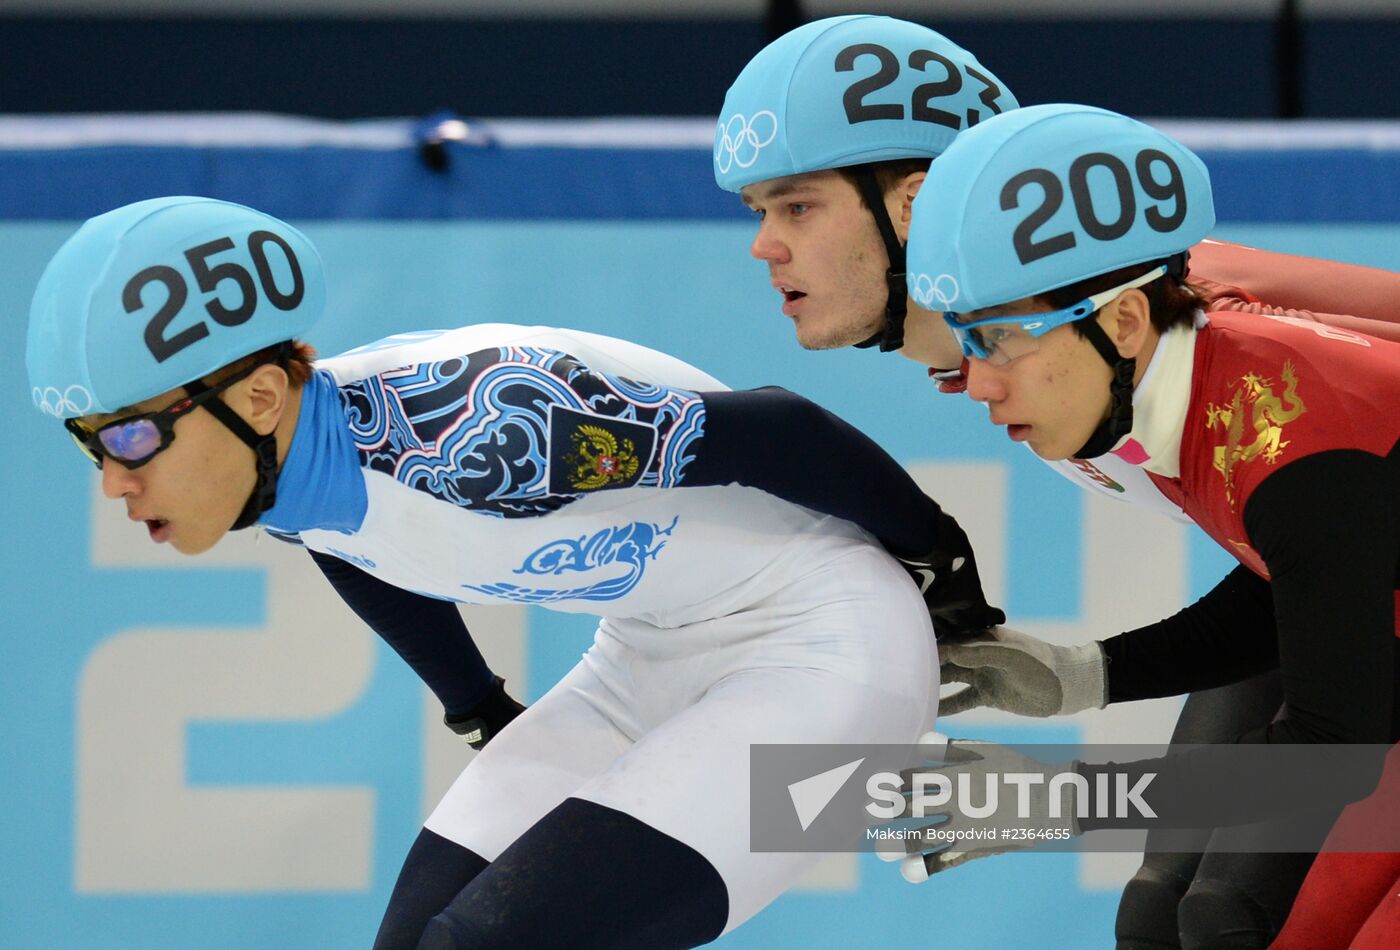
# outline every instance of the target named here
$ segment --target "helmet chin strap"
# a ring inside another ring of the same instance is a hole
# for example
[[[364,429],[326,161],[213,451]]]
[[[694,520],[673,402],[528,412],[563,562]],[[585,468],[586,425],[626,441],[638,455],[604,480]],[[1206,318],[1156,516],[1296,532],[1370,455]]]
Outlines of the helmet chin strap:
[[[1125,358],[1121,356],[1095,318],[1094,313],[1071,324],[1080,329],[1113,371],[1113,378],[1110,384],[1111,404],[1108,416],[1094,431],[1084,445],[1072,457],[1076,459],[1087,460],[1106,454],[1125,436],[1131,431],[1133,422],[1133,379],[1136,367],[1136,358]]]
[[[230,530],[241,530],[252,526],[263,513],[274,506],[276,499],[276,485],[278,473],[276,432],[261,436],[218,396],[204,403],[205,408],[254,451],[256,480],[254,488]],[[291,351],[290,342],[285,342],[279,349],[273,362],[284,366]],[[197,380],[184,385],[190,395],[195,395],[210,388]]]
[[[264,436],[257,433],[219,397],[216,396],[204,404],[205,408],[254,451],[255,457],[256,484],[231,530],[240,530],[252,526],[261,514],[273,506],[276,498],[277,460],[277,447],[275,431]],[[185,386],[192,396],[209,388],[197,381]]]
[[[1095,318],[1096,314],[1091,314],[1072,324],[1078,327],[1113,371],[1113,378],[1110,384],[1111,404],[1108,416],[1094,431],[1084,445],[1072,457],[1084,461],[1107,453],[1131,431],[1133,422],[1133,378],[1136,368],[1136,358],[1123,358]],[[1189,251],[1183,251],[1165,260],[1167,276],[1179,282],[1184,281],[1189,269]]]
[[[906,248],[899,241],[884,202],[884,196],[872,170],[864,166],[853,169],[859,190],[870,209],[885,246],[890,264],[886,272],[887,294],[884,328],[865,340],[854,345],[859,348],[868,348],[878,344],[881,353],[899,350],[904,344],[904,326],[907,313],[908,291],[906,281]]]

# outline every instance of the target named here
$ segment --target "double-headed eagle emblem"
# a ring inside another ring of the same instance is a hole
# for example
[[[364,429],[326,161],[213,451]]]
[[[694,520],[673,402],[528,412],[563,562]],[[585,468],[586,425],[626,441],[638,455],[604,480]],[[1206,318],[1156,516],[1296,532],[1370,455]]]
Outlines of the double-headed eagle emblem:
[[[619,483],[627,483],[637,475],[640,463],[632,440],[618,437],[603,427],[581,423],[570,435],[571,447],[564,460],[570,467],[569,483],[578,491],[590,491],[603,489]]]

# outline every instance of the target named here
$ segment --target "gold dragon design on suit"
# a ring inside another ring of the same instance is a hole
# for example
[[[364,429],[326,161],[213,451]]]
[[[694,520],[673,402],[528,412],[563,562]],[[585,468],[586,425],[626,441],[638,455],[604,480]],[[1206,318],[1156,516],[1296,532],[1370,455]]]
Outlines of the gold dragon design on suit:
[[[1220,427],[1224,431],[1225,443],[1214,447],[1214,468],[1222,474],[1231,508],[1236,504],[1236,466],[1262,457],[1266,464],[1274,465],[1290,442],[1283,438],[1285,426],[1307,411],[1297,392],[1299,383],[1292,361],[1285,361],[1279,377],[1284,386],[1282,394],[1275,394],[1276,381],[1253,371],[1242,376],[1228,404],[1208,403],[1206,425],[1210,430]],[[1245,441],[1251,428],[1253,433],[1252,441]]]

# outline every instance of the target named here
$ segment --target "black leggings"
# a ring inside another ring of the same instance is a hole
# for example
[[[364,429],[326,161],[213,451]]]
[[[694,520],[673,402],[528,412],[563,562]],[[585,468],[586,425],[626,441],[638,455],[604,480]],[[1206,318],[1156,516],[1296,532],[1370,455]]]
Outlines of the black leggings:
[[[1316,853],[1251,853],[1250,844],[1267,824],[1202,831],[1197,854],[1160,851],[1161,839],[1150,833],[1142,867],[1124,890],[1116,922],[1117,950],[1250,950],[1267,948],[1284,924]],[[1282,680],[1277,671],[1225,687],[1193,694],[1186,701],[1172,738],[1174,744],[1223,743],[1271,721],[1282,708]],[[1271,839],[1278,840],[1278,825],[1290,824],[1289,840],[1315,839],[1319,848],[1340,808],[1277,819]],[[1390,742],[1400,741],[1400,702],[1398,698],[1391,709]],[[1392,654],[1396,682],[1400,682],[1400,644],[1398,640]]]
[[[451,950],[564,946],[580,948],[684,948],[706,943],[720,935],[728,919],[728,892],[716,869],[694,849],[622,812],[572,797],[541,819],[492,862],[424,828],[406,859],[374,945],[375,950]]]
[[[1236,853],[1253,831],[1248,827],[1201,831],[1198,853],[1157,852],[1153,833],[1148,836],[1143,865],[1124,890],[1116,921],[1117,950],[1226,950],[1266,948],[1284,922],[1315,855],[1311,854],[1274,853]],[[1173,744],[1228,742],[1244,732],[1271,721],[1282,705],[1281,675],[1273,672],[1235,684],[1192,694],[1187,700],[1172,736]],[[1300,820],[1316,824],[1316,817],[1306,816]]]

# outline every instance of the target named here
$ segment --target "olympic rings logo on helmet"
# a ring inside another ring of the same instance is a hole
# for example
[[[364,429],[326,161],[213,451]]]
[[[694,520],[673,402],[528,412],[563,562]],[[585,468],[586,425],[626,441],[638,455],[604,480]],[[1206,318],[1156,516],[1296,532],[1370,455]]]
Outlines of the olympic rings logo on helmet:
[[[928,310],[950,311],[960,295],[960,287],[956,277],[947,273],[940,274],[937,278],[931,278],[927,273],[920,273],[913,280],[910,287],[910,294],[921,307]]]
[[[721,173],[727,173],[734,167],[749,168],[757,161],[763,148],[773,143],[777,136],[779,125],[775,113],[770,110],[757,111],[751,119],[738,112],[718,125],[716,135],[715,163]]]
[[[46,414],[59,418],[69,418],[85,415],[93,409],[94,398],[88,389],[80,384],[74,384],[61,391],[55,387],[33,387],[32,396],[36,407]]]

